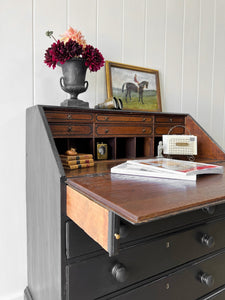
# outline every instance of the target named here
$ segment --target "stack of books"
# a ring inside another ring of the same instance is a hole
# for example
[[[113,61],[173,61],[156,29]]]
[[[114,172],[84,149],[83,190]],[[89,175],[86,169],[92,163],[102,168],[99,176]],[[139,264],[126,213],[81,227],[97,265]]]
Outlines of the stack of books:
[[[196,181],[197,175],[206,174],[223,174],[223,166],[210,164],[187,161],[163,158],[155,158],[157,159],[134,160],[130,160],[126,162],[111,168],[111,173],[116,173],[121,174],[143,176],[152,177],[167,178]]]
[[[64,169],[76,169],[87,168],[93,166],[94,166],[93,154],[78,154],[76,155],[60,155],[60,156]]]

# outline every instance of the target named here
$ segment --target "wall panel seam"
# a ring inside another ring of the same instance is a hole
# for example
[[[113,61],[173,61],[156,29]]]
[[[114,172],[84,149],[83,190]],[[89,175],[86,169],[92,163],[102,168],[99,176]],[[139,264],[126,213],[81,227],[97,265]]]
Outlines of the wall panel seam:
[[[96,0],[96,47],[99,48],[99,0]],[[96,74],[95,81],[96,86],[95,90],[94,105],[95,103],[94,107],[97,103],[98,87],[98,74]]]
[[[216,1],[214,0],[214,12],[213,35],[213,46],[212,63],[212,77],[211,94],[211,101],[210,118],[210,133],[212,133],[213,121],[213,106],[214,98],[213,100],[214,89],[214,85],[215,77],[214,79],[215,73],[215,53],[216,35]]]
[[[200,76],[200,60],[201,44],[200,40],[202,27],[201,25],[202,15],[202,0],[200,0],[199,15],[199,37],[198,54],[198,59],[197,76],[197,89],[196,106],[196,119],[198,119],[199,113],[199,92]]]
[[[164,105],[165,107],[166,98],[165,94],[166,84],[166,71],[167,65],[166,58],[167,42],[167,31],[168,15],[168,0],[166,0],[165,9],[166,10],[165,15],[165,26],[164,43],[164,68],[163,85],[163,91]]]
[[[144,40],[145,38],[144,43],[144,64],[146,67],[147,61],[147,28],[148,12],[148,0],[145,0],[145,15],[144,36],[145,37]]]
[[[122,0],[122,41],[121,45],[122,49],[121,48],[122,52],[122,63],[124,63],[124,53],[125,49],[124,45],[125,29],[125,5],[124,0]]]
[[[224,107],[224,113],[223,128],[223,137],[222,135],[223,139],[223,147],[225,147],[225,104]],[[223,99],[224,99],[223,103],[225,103],[225,92],[224,90],[224,95]],[[225,81],[224,84],[225,86]]]
[[[32,105],[35,105],[35,0],[32,0]]]
[[[180,109],[181,113],[183,110],[183,96],[184,80],[184,51],[185,37],[185,33],[186,17],[186,2],[184,2],[183,13],[183,27],[182,46],[182,50],[181,67],[181,94]]]

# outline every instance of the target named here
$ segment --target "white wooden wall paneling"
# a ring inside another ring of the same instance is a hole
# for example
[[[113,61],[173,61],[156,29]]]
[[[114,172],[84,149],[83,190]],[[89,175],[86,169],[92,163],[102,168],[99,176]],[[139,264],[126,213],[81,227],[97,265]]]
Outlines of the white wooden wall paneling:
[[[145,66],[145,26],[146,8],[145,6],[147,1],[143,0],[135,1],[137,0],[124,0],[124,39],[123,37],[124,45],[123,53],[124,57],[124,63],[139,66]]]
[[[54,31],[54,35],[56,39],[60,38],[60,34],[64,33],[67,28],[67,5],[66,0],[48,0],[46,3],[46,0],[34,0],[33,18],[34,28],[34,94],[35,104],[39,104],[58,105],[67,98],[67,94],[61,89],[59,81],[62,74],[61,68],[57,66],[54,70],[48,67],[44,62],[44,54],[46,49],[51,46],[54,41],[51,37],[51,39],[45,35],[46,31],[50,30]]]
[[[58,105],[69,96],[61,90],[59,80],[62,75],[60,68],[50,69],[43,63],[45,50],[55,41],[45,36],[46,30],[53,30],[57,39],[70,25],[81,30],[88,42],[99,49],[107,60],[154,68],[160,71],[162,101],[163,111],[182,112],[190,113],[212,136],[221,146],[225,146],[225,0],[82,0],[18,0],[1,1],[0,18],[0,30],[2,45],[0,52],[2,58],[0,78],[2,90],[1,105],[3,113],[0,120],[1,128],[8,129],[0,131],[0,139],[6,146],[1,148],[0,162],[2,171],[0,181],[2,182],[0,212],[0,233],[2,245],[0,249],[0,263],[2,267],[0,274],[0,299],[10,299],[10,295],[22,293],[26,285],[26,251],[25,218],[25,108],[35,104]],[[96,73],[86,73],[90,85],[86,93],[80,94],[80,98],[89,102],[91,107],[105,100],[106,94],[105,69],[103,68]],[[12,174],[18,174],[18,170],[21,177],[13,182],[13,187],[17,197],[8,192],[12,190],[11,182]],[[10,211],[10,224],[8,221],[6,211]],[[8,161],[5,157],[12,157]]]
[[[216,3],[215,20],[214,18],[215,30],[214,61],[212,90],[211,101],[212,101],[211,120],[212,121],[211,126],[212,133],[216,141],[221,145],[223,144],[225,130],[224,125],[225,116],[224,115],[224,105],[225,83],[225,16],[224,18],[225,10],[225,0],[217,0]]]
[[[186,113],[190,113],[194,117],[196,117],[197,103],[197,94],[198,64],[199,36],[199,26],[200,4],[200,0],[189,0],[185,2],[185,8],[183,39],[183,49],[182,72],[182,76],[181,105],[181,111]]]
[[[97,0],[97,17],[98,21],[97,28],[97,45],[100,50],[105,58],[105,60],[109,60],[117,62],[120,62],[122,57],[122,41],[123,37],[122,33],[123,23],[123,1],[119,0],[113,0],[115,1],[107,0]],[[104,102],[106,98],[106,90],[105,69],[103,68],[97,72],[97,87],[96,92],[97,98],[96,102],[99,103]]]
[[[165,39],[166,5],[166,0],[147,0],[147,4],[146,7],[147,11],[146,32],[146,66],[147,68],[159,70],[160,83],[162,106],[163,111],[164,109],[164,88],[163,90],[164,85],[163,76],[164,72],[165,44]]]
[[[164,106],[166,111],[175,112],[173,111],[180,112],[181,110],[181,94],[182,72],[182,58],[183,36],[183,29],[184,7],[184,2],[179,0],[167,0],[166,32],[165,62],[164,77],[164,95],[165,93]]]
[[[14,0],[1,1],[0,17],[1,27],[0,25],[1,45],[0,49],[1,61],[1,70],[0,74],[1,90],[1,97],[0,101],[1,105],[0,132],[1,149],[0,162],[1,167],[0,180],[1,184],[0,195],[0,237],[1,241],[0,254],[0,263],[1,267],[0,276],[0,299],[6,299],[11,295],[15,293],[21,293],[27,281],[26,266],[26,224],[25,191],[25,108],[32,105],[32,2],[28,0],[23,0],[23,4],[17,5]]]
[[[88,0],[78,1],[68,0],[68,14],[67,29],[70,25],[75,29],[80,30],[85,37],[87,43],[97,48],[97,0],[91,0],[93,1]],[[86,92],[79,95],[78,96],[79,99],[89,102],[90,107],[94,107],[96,100],[96,84],[97,72],[91,72],[87,68],[86,79],[89,84],[88,88]],[[100,50],[101,53],[101,49]]]
[[[211,124],[211,99],[213,71],[213,65],[214,31],[214,1],[210,0],[206,0],[199,2],[201,3],[200,12],[200,21],[199,56],[198,84],[198,97],[197,118],[200,124],[204,127],[207,132],[211,133],[210,123]]]

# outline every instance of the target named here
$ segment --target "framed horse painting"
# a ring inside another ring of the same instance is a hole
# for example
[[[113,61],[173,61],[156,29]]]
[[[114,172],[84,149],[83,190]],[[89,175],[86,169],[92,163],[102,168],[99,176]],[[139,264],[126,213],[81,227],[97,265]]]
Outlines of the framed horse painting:
[[[106,61],[106,72],[107,94],[108,98],[116,97],[117,99],[121,99],[123,104],[123,108],[127,110],[133,110],[150,111],[161,112],[161,98],[160,93],[159,74],[157,70],[140,67],[124,64],[108,61]]]

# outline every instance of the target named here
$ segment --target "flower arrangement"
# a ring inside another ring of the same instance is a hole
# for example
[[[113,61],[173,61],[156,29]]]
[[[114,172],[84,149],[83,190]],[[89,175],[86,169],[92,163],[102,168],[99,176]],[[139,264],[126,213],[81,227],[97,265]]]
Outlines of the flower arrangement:
[[[53,31],[47,31],[46,34],[48,36],[54,38],[55,42],[51,46],[51,47],[46,50],[44,63],[46,63],[50,67],[55,68],[58,63],[63,64],[67,61],[75,57],[84,59],[86,67],[91,71],[95,72],[99,70],[105,64],[104,58],[99,50],[91,45],[87,45],[83,35],[82,36],[81,32],[76,30],[69,26],[69,29],[62,35],[60,40],[56,40],[53,35]]]

